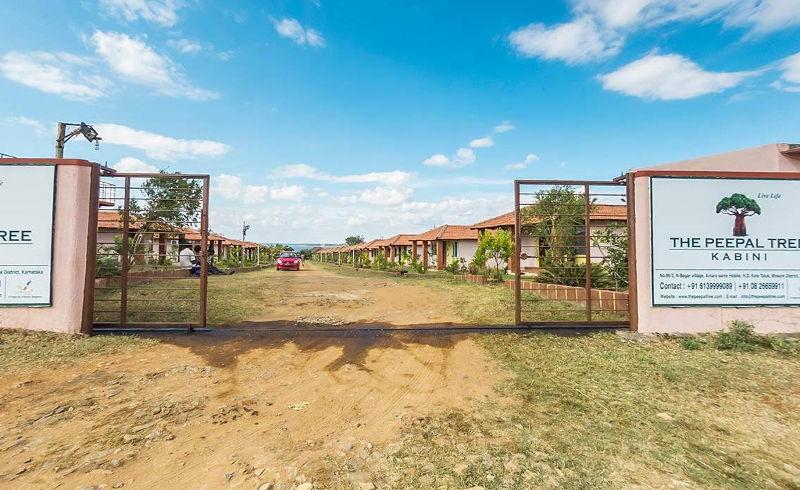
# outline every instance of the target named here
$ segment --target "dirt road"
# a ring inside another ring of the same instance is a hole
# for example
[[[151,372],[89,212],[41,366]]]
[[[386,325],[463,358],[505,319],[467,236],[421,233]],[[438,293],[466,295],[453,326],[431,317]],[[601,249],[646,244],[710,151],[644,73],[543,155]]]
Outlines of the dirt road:
[[[294,488],[306,482],[324,489],[333,469],[355,488],[368,488],[370,475],[347,470],[388,449],[403,422],[450,407],[466,406],[470,400],[490,397],[498,375],[479,347],[469,338],[452,335],[397,333],[312,333],[290,334],[252,330],[219,330],[211,333],[164,335],[114,354],[93,356],[71,364],[34,369],[18,367],[2,374],[0,385],[0,486],[11,488],[74,488],[84,485],[132,488],[255,488],[272,481],[279,488]],[[298,301],[324,302],[321,296],[298,296]],[[289,281],[304,281],[322,275],[298,274]],[[333,309],[336,315],[346,315],[348,309]],[[351,287],[356,290],[364,283],[354,280]]]
[[[417,281],[410,281],[387,275],[376,275],[365,271],[361,274],[347,275],[338,274],[310,262],[299,272],[275,272],[270,278],[277,281],[280,286],[272,289],[271,298],[263,303],[264,308],[255,319],[255,323],[279,322],[293,322],[309,325],[339,326],[353,323],[403,326],[412,325],[459,323],[463,321],[448,295],[438,294],[436,290]]]

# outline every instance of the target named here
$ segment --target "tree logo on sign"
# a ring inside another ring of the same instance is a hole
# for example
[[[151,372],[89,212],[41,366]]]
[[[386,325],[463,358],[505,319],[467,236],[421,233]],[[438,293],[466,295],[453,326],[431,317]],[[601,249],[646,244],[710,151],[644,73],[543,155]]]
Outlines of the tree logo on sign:
[[[734,216],[733,236],[747,236],[747,232],[745,218],[751,216],[761,214],[761,208],[757,202],[743,194],[735,193],[729,197],[725,197],[717,204],[716,209],[717,214],[722,214]]]

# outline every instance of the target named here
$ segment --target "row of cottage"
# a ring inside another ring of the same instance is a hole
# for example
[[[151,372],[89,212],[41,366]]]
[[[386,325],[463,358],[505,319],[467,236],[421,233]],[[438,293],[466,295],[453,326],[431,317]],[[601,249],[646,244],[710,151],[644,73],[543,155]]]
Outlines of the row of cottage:
[[[158,223],[156,227],[151,223],[146,223],[150,226],[145,230],[145,223],[132,217],[128,224],[128,234],[130,238],[139,235],[138,244],[131,253],[135,255],[134,263],[141,263],[162,258],[168,258],[176,263],[180,249],[187,247],[199,246],[202,242],[201,231],[193,228],[175,226],[164,223]],[[213,253],[217,259],[227,259],[235,249],[239,257],[257,261],[260,244],[233,239],[209,231],[207,238],[208,251]],[[99,210],[98,217],[97,246],[99,250],[105,249],[110,250],[118,248],[124,230],[122,213],[118,211]]]
[[[515,215],[512,211],[472,225],[442,225],[419,234],[399,234],[387,239],[375,239],[365,243],[321,248],[312,251],[318,260],[354,263],[360,255],[366,253],[371,261],[381,254],[390,262],[400,262],[404,256],[410,260],[413,256],[433,269],[442,270],[454,260],[464,259],[465,264],[471,262],[477,249],[480,234],[487,231],[505,230],[515,234]],[[591,234],[606,229],[620,230],[625,228],[628,219],[627,206],[600,204],[591,207],[589,227]],[[521,250],[527,257],[521,260],[522,271],[536,271],[539,267],[539,258],[546,254],[545,245],[536,237],[522,235],[521,240]],[[602,244],[594,243],[588,253],[591,261],[601,261],[603,256]],[[511,272],[517,272],[517,261],[513,257],[508,266]]]

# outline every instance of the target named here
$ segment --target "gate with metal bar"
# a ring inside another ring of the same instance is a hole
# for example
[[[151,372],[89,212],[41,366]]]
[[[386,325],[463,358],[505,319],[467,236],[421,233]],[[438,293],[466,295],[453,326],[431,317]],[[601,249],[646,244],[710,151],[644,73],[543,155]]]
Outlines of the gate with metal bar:
[[[207,322],[208,215],[209,175],[108,173],[101,177],[96,248],[97,263],[94,296],[93,323],[96,330],[112,328],[186,328],[205,327]]]
[[[625,181],[516,180],[515,185],[515,256],[517,273],[515,279],[515,319],[517,325],[578,326],[629,325],[628,266],[628,222],[627,189]]]

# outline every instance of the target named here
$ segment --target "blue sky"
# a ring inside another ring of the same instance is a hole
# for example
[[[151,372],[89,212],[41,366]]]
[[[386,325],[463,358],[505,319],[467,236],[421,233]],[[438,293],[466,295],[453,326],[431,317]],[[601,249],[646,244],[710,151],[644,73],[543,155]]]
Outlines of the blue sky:
[[[511,209],[513,178],[614,178],[626,169],[774,142],[797,142],[800,128],[800,2],[796,0],[573,0],[561,2],[324,1],[98,0],[65,1],[32,0],[22,5],[0,5],[0,152],[21,156],[51,156],[55,123],[60,120],[94,123],[104,139],[99,152],[83,141],[70,142],[65,156],[91,159],[128,170],[161,169],[212,174],[212,228],[236,236],[243,219],[251,224],[250,238],[266,242],[335,242],[354,232],[370,238],[424,230],[441,223],[469,224]]]

